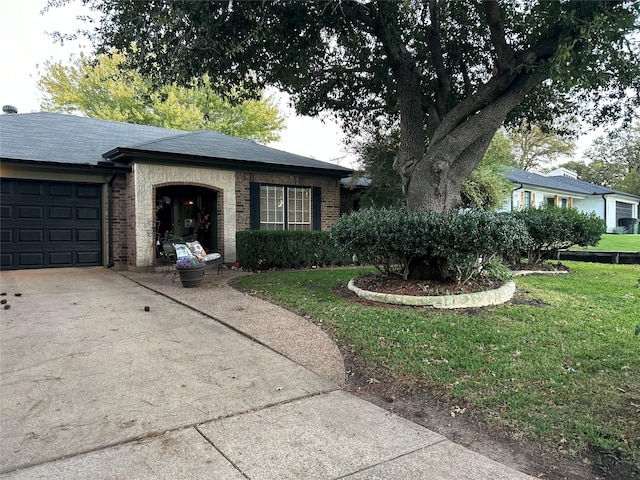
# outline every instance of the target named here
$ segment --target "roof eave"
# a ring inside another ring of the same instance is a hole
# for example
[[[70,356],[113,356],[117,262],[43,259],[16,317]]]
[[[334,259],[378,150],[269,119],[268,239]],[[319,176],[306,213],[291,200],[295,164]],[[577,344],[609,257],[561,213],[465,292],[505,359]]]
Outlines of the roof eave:
[[[124,165],[108,161],[108,162],[101,161],[97,163],[82,163],[60,162],[14,158],[1,157],[0,161],[32,167],[44,167],[64,169],[71,169],[76,170],[79,168],[91,171],[112,172],[127,173],[131,171],[131,169],[128,165]]]
[[[340,178],[350,175],[353,171],[345,167],[337,166],[329,168],[298,166],[265,162],[214,157],[205,157],[185,154],[162,152],[117,147],[102,155],[104,159],[129,165],[136,161],[144,161],[155,160],[170,161],[175,164],[181,164],[193,166],[216,167],[230,170],[237,169],[245,170],[247,169],[284,172],[290,173],[293,171]]]

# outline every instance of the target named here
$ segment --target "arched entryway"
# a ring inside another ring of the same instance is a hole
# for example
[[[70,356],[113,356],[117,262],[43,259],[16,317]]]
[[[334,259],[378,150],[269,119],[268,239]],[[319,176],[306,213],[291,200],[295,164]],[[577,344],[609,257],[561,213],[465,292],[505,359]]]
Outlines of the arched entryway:
[[[220,218],[221,212],[221,197],[217,190],[195,185],[168,185],[156,188],[155,200],[156,204],[156,218],[157,232],[160,238],[174,237],[197,239],[207,252],[221,250],[221,243],[222,233],[219,229],[223,223]]]

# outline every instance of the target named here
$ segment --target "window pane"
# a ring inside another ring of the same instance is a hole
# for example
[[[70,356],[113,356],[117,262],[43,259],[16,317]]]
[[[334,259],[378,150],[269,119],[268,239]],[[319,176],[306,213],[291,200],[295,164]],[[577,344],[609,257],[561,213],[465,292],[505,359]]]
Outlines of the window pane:
[[[284,230],[284,187],[270,186],[260,186],[260,228],[266,230]]]
[[[311,219],[311,188],[306,188],[292,187],[287,189],[288,202],[288,213],[287,211],[288,227],[291,230],[312,230]]]

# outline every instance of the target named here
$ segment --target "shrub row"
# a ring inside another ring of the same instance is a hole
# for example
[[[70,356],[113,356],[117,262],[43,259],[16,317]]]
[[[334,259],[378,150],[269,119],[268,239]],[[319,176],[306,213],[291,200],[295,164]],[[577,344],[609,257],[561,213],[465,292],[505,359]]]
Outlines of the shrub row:
[[[366,209],[343,216],[334,226],[331,232],[313,231],[243,231],[237,233],[237,257],[242,266],[255,270],[263,270],[275,268],[309,268],[315,266],[344,265],[350,263],[354,254],[363,262],[372,264],[383,273],[400,273],[404,278],[466,281],[489,270],[495,272],[500,270],[496,264],[504,259],[513,265],[525,258],[531,263],[539,263],[553,258],[557,250],[575,245],[585,246],[597,244],[605,230],[605,223],[595,215],[549,205],[539,209],[532,208],[512,213],[499,213],[474,210],[441,214],[429,212],[411,212],[403,208]]]
[[[265,270],[275,268],[293,269],[298,268],[310,268],[314,266],[344,265],[351,262],[351,256],[338,248],[331,238],[329,232],[321,231],[277,231],[249,230],[237,232],[236,239],[238,261],[242,266],[255,270]]]
[[[444,214],[411,212],[404,209],[368,209],[343,216],[333,227],[332,236],[337,244],[354,253],[362,260],[375,266],[383,273],[400,273],[404,278],[466,281],[478,274],[494,259],[510,251],[518,251],[525,248],[529,241],[529,237],[523,224],[510,214],[480,211],[452,212]]]

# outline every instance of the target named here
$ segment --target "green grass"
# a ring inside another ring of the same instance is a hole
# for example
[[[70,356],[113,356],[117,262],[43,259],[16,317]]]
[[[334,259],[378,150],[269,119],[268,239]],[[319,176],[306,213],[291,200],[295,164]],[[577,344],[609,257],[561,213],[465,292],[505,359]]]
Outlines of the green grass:
[[[593,247],[574,247],[570,250],[592,250],[603,251],[626,252],[636,252],[640,251],[640,235],[625,235],[605,234],[597,245]]]
[[[487,422],[510,428],[518,434],[536,439],[549,446],[580,452],[591,446],[618,453],[640,467],[640,337],[633,334],[640,322],[640,267],[566,262],[572,269],[570,275],[524,277],[517,280],[520,298],[539,305],[513,304],[472,311],[439,311],[430,309],[370,307],[348,301],[337,294],[336,287],[363,273],[363,269],[334,269],[258,274],[237,279],[242,286],[273,302],[332,327],[339,343],[352,346],[367,366],[385,365],[395,374],[412,377],[438,395],[445,395],[479,409]]]

